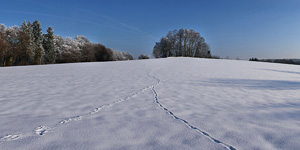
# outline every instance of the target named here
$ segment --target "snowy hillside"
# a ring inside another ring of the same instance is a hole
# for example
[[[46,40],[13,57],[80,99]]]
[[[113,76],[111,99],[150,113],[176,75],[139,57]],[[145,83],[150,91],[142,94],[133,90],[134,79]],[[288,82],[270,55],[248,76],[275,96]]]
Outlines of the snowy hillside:
[[[0,150],[62,149],[129,150],[146,150],[159,149],[163,150],[204,149],[264,149],[300,149],[300,66],[291,65],[229,60],[216,60],[189,58],[170,58],[164,59],[141,60],[118,62],[65,64],[54,65],[0,68]]]

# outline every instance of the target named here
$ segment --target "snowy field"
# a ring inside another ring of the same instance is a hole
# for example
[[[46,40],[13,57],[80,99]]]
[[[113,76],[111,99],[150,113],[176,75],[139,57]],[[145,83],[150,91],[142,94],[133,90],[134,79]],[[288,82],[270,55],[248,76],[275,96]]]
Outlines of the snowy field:
[[[43,150],[58,149],[79,150],[83,149],[96,150],[196,150],[209,149],[272,150],[281,149],[296,150],[300,148],[300,66],[231,60],[215,60],[188,58],[169,58],[165,59],[140,60],[120,62],[89,63],[67,64],[0,68],[0,150]]]

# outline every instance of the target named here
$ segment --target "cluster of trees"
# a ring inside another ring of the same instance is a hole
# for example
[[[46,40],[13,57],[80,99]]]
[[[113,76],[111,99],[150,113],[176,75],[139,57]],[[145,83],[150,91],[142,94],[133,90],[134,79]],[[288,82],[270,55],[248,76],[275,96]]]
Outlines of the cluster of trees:
[[[52,27],[49,27],[46,33],[43,34],[40,22],[36,20],[32,24],[29,20],[29,22],[24,22],[21,27],[15,25],[15,26],[7,28],[4,24],[0,24],[0,66],[32,65],[44,64],[63,63],[81,62],[104,61],[110,61],[129,60],[133,59],[132,55],[126,52],[121,52],[108,48],[101,44],[95,44],[91,42],[84,36],[76,36],[75,39],[69,38],[71,37],[64,38],[58,35],[55,35]]]
[[[133,60],[133,56],[126,52],[124,52],[116,51],[112,49],[108,48],[101,44],[97,44],[91,43],[85,36],[79,35],[81,36],[76,36],[74,40],[72,38],[68,37],[64,39],[64,38],[58,35],[55,35],[54,40],[55,46],[56,62],[59,63],[63,63],[84,62],[105,61],[114,61],[129,60]]]
[[[250,58],[249,61],[253,61],[266,62],[275,63],[290,64],[300,65],[300,59],[264,59]]]
[[[171,31],[164,37],[162,37],[160,41],[156,43],[154,47],[153,52],[154,57],[158,58],[173,57],[194,57],[207,58],[211,58],[211,52],[209,47],[205,41],[205,39],[197,32],[191,29],[181,29],[177,30]]]

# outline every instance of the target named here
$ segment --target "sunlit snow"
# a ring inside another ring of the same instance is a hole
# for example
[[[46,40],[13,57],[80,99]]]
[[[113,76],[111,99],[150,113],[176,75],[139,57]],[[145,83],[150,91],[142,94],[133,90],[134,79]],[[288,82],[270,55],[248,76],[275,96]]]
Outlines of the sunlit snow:
[[[168,58],[162,59],[140,60],[117,62],[83,63],[0,68],[0,149],[6,150],[15,149],[23,150],[42,149],[93,149],[97,150],[102,149],[150,150],[155,149],[170,150],[197,149],[271,149],[300,149],[300,66],[231,60],[216,60],[192,58]]]

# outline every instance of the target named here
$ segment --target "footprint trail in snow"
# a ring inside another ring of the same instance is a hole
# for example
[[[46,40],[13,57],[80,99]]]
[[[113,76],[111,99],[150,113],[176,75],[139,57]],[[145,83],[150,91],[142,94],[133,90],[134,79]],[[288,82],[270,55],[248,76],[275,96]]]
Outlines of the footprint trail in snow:
[[[31,136],[42,136],[46,134],[48,132],[55,130],[55,129],[60,127],[65,124],[68,123],[75,121],[79,121],[86,117],[90,115],[93,115],[105,108],[109,108],[117,104],[127,101],[136,96],[146,91],[151,89],[153,85],[151,85],[144,88],[143,88],[137,92],[122,99],[120,99],[110,104],[105,104],[98,107],[88,113],[85,114],[67,118],[59,122],[53,127],[49,127],[42,125],[36,128],[33,132],[28,132],[30,133],[16,135],[14,134],[7,134],[6,136],[0,137],[0,144],[4,142],[13,141],[23,138],[25,138]]]
[[[51,128],[51,127],[44,126],[42,125],[38,127],[32,132],[22,135],[23,134],[17,135],[13,134],[9,134],[5,136],[0,138],[0,144],[4,142],[10,141],[14,141],[20,139],[21,137],[24,138],[30,136],[42,136],[46,134],[47,132],[52,131],[61,126],[67,123],[75,121],[79,121],[83,119],[83,118],[97,113],[103,109],[112,107],[117,104],[120,103],[127,101],[136,96],[146,91],[147,90],[151,89],[154,95],[154,100],[157,105],[173,118],[180,121],[191,129],[195,130],[199,133],[205,136],[209,139],[215,143],[220,144],[226,148],[230,150],[236,150],[236,148],[216,139],[206,132],[205,132],[197,127],[192,125],[187,121],[178,117],[172,112],[162,105],[158,100],[158,95],[155,89],[156,86],[160,83],[160,79],[156,77],[151,75],[151,70],[148,74],[148,76],[156,80],[156,83],[152,85],[146,87],[133,94],[122,99],[120,99],[110,104],[105,104],[98,107],[88,113],[85,114],[67,118],[59,122],[58,124]],[[157,68],[161,68],[163,67],[159,67]]]
[[[169,110],[158,101],[158,95],[155,89],[156,86],[160,83],[160,79],[150,74],[151,72],[150,73],[149,71],[148,76],[151,77],[156,80],[156,84],[154,84],[151,88],[152,92],[154,96],[154,99],[155,103],[169,115],[174,119],[178,120],[187,126],[191,129],[195,130],[199,133],[205,136],[212,141],[217,144],[219,144],[223,146],[227,149],[230,150],[235,150],[237,149],[232,146],[227,144],[211,136],[211,135],[195,126],[191,125],[189,122],[176,116],[173,112]]]

